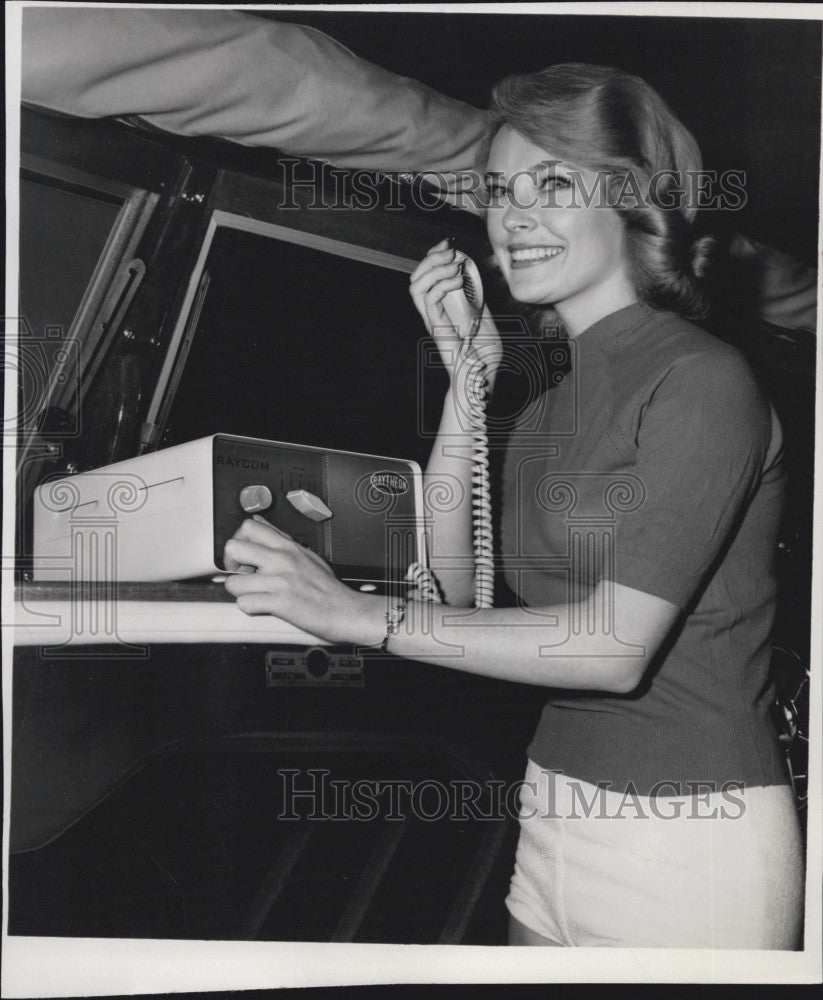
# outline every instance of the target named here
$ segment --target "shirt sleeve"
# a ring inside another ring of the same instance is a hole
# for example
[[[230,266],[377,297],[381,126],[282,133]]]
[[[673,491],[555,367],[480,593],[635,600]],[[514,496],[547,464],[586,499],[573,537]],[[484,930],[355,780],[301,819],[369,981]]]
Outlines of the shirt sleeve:
[[[637,433],[636,476],[640,484],[638,503],[619,518],[615,542],[613,572],[614,581],[685,607],[723,551],[761,481],[772,438],[772,412],[746,362],[735,350],[711,351],[676,362],[657,385],[643,412]]]
[[[217,136],[247,145],[269,147],[351,168],[425,173],[433,184],[439,177],[449,190],[473,183],[488,125],[487,113],[361,58],[325,34],[307,26],[261,19],[242,12],[218,9],[192,10],[60,6],[23,10],[22,99],[28,103],[83,117],[139,116],[158,128],[188,136]]]

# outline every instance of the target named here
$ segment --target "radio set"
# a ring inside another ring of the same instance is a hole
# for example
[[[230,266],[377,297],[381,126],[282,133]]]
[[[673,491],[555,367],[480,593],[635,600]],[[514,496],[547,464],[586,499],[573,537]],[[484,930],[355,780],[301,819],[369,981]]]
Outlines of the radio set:
[[[344,581],[371,591],[402,580],[409,562],[424,562],[421,470],[415,462],[223,434],[217,434],[39,486],[34,495],[34,580],[69,580],[173,581],[213,575],[223,570],[223,547],[246,518],[256,513],[325,559]]]
[[[247,516],[258,515],[325,559],[341,580],[366,591],[393,590],[411,581],[425,599],[439,600],[437,585],[427,568],[421,468],[416,462],[226,434],[216,434],[42,485],[34,493],[34,580],[39,581],[171,581],[213,576],[224,571],[223,549]],[[486,372],[472,342],[481,321],[484,299],[479,272],[471,259],[457,251],[463,280],[462,288],[448,293],[442,303],[452,325],[464,333],[465,377],[470,404],[476,606],[491,607],[493,596],[493,556],[485,412]]]

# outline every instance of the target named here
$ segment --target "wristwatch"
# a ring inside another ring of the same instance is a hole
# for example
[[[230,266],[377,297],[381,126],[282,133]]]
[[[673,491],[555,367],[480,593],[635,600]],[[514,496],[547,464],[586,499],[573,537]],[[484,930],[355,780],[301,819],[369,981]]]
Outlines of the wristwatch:
[[[406,599],[401,599],[401,601],[390,608],[385,612],[386,626],[386,633],[380,647],[381,652],[387,652],[388,643],[391,637],[398,634],[402,623],[405,619],[407,604]]]

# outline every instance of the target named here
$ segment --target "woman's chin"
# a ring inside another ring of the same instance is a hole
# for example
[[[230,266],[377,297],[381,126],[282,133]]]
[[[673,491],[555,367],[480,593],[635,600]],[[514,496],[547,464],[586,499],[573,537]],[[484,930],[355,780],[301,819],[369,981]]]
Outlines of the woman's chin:
[[[515,301],[526,305],[551,307],[554,303],[554,299],[544,291],[522,287],[512,287],[510,284],[510,292],[512,297]]]
[[[544,304],[550,304],[553,300],[552,292],[547,286],[545,281],[534,280],[537,276],[528,275],[528,272],[521,273],[512,270],[507,277],[510,292],[513,298],[517,301],[533,305]]]

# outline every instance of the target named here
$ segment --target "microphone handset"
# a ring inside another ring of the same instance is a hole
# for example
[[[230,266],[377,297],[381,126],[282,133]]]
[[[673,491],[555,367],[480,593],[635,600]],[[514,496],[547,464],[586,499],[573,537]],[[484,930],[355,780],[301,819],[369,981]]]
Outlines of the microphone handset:
[[[458,250],[455,256],[462,267],[463,288],[448,293],[443,300],[443,306],[449,320],[464,341],[454,377],[464,380],[465,392],[457,396],[468,401],[468,418],[472,443],[472,497],[473,543],[475,566],[475,608],[489,608],[493,606],[494,582],[494,564],[492,518],[489,478],[489,452],[486,425],[486,402],[488,387],[486,365],[476,349],[475,338],[481,321],[484,304],[484,294],[479,270],[473,260]],[[416,585],[423,599],[441,603],[437,586],[430,571],[415,563],[409,568],[407,579]]]

